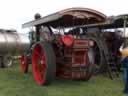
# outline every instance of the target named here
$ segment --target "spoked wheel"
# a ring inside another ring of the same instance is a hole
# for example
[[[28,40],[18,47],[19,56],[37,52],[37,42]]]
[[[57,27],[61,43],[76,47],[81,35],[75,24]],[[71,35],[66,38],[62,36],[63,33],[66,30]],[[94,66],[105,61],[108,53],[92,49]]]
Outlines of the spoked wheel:
[[[7,67],[11,67],[13,63],[13,58],[10,56],[5,56],[4,59],[4,66]]]
[[[25,54],[21,56],[21,70],[23,73],[27,73],[28,71],[27,56]]]
[[[5,56],[1,56],[0,61],[0,67],[4,68],[9,67],[11,67],[13,63],[13,57],[12,59],[11,55],[3,55]]]
[[[56,69],[55,64],[55,57],[54,52],[50,44],[48,43],[42,43],[40,42],[34,45],[36,46],[33,47],[32,56],[32,69],[33,77],[37,84],[41,85],[48,84],[54,79],[55,71],[55,67]]]

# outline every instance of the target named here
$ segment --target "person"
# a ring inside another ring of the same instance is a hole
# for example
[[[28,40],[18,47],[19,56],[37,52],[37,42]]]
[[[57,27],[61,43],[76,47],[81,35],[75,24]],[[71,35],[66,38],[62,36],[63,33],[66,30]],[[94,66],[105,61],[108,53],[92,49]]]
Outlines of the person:
[[[128,46],[127,48],[123,48],[121,51],[122,57],[121,63],[123,67],[123,78],[125,86],[123,92],[127,94],[128,94]]]

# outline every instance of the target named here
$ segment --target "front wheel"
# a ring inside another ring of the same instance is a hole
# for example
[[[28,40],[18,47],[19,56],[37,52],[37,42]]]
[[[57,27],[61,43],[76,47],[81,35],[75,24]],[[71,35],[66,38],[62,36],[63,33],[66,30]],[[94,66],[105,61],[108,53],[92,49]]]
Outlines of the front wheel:
[[[21,70],[23,73],[27,73],[28,71],[28,66],[29,66],[27,61],[27,57],[24,53],[21,57]]]

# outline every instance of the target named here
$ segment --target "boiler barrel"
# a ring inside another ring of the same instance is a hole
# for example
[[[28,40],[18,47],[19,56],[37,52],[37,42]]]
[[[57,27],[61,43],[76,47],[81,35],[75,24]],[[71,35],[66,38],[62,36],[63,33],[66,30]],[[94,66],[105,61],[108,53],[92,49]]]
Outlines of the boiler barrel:
[[[15,53],[20,53],[24,52],[28,50],[30,46],[30,41],[28,36],[18,33],[14,31],[15,32],[9,32],[3,31],[5,32],[0,32],[0,54]]]

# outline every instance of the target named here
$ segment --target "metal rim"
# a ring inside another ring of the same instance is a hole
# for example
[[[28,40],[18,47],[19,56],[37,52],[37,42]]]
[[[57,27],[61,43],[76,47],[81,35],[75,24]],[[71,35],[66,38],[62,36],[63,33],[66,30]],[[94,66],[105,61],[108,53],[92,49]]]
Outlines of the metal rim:
[[[102,72],[104,62],[104,58],[103,55],[102,50],[99,43],[101,41],[95,41],[95,46],[93,46],[93,49],[92,47],[94,54],[93,52],[94,58],[94,66],[93,64],[94,68],[93,71],[93,75],[96,75]]]
[[[94,64],[94,60],[93,53],[91,48],[89,48],[88,51],[86,58],[87,62],[87,67],[86,74],[86,78],[84,79],[89,80],[92,75],[93,71],[93,66],[92,65]]]
[[[45,79],[46,69],[46,59],[42,46],[39,44],[35,44],[37,45],[33,48],[32,57],[32,70],[33,76],[36,82],[36,83],[40,85],[45,83]]]
[[[97,74],[99,70],[100,72],[100,68],[102,64],[102,53],[98,45],[97,44],[94,48],[95,53],[94,51],[95,58],[94,62],[95,60],[95,68],[96,70],[95,71]]]
[[[27,62],[26,64],[27,59],[26,61],[26,57],[27,56],[23,55],[21,57],[21,70],[24,74],[26,72],[27,66]]]

